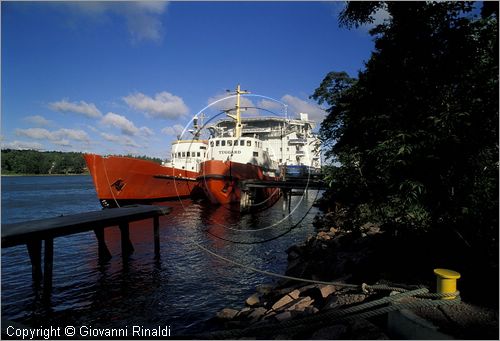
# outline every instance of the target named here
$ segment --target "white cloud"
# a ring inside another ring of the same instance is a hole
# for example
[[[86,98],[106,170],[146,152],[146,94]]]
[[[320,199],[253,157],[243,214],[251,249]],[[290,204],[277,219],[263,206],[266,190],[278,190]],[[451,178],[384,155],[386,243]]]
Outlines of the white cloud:
[[[176,136],[182,133],[184,129],[185,128],[181,125],[177,124],[175,125],[166,127],[161,130],[162,133],[167,135]]]
[[[149,128],[144,126],[140,128],[140,134],[145,137],[150,137],[154,135],[154,132]]]
[[[125,117],[121,115],[110,112],[105,115],[101,121],[102,124],[115,127],[120,129],[123,134],[130,135],[135,135],[139,132],[139,128],[136,127],[133,122],[132,122]]]
[[[37,125],[42,126],[46,126],[52,123],[50,122],[52,121],[48,120],[42,116],[38,115],[34,115],[32,116],[28,116],[24,118],[24,121]]]
[[[129,2],[127,5],[122,7],[122,12],[126,19],[129,32],[133,43],[137,43],[141,41],[149,40],[157,42],[161,41],[163,37],[164,31],[161,19],[161,15],[166,11],[168,2],[152,1]]]
[[[271,111],[276,114],[280,116],[283,114],[284,110],[284,106],[281,104],[275,101],[265,99],[261,99],[257,104],[258,108],[263,108]]]
[[[67,147],[71,147],[72,146],[69,140],[65,139],[60,139],[62,140],[53,141],[54,144]]]
[[[119,136],[102,132],[100,135],[106,140],[110,142],[116,143],[124,146],[135,147],[140,147],[140,145],[135,142],[128,136]]]
[[[87,142],[91,141],[88,135],[85,131],[81,130],[67,129],[63,128],[55,131],[50,131],[46,129],[42,128],[29,128],[27,129],[16,129],[16,135],[28,137],[34,139],[44,139],[52,141],[60,141],[64,139],[70,139],[78,141]]]
[[[324,110],[316,104],[306,101],[294,96],[288,94],[283,96],[281,100],[289,106],[287,111],[289,117],[298,117],[299,113],[309,113],[309,119],[319,123],[325,118],[326,114],[325,110]]]
[[[8,149],[27,150],[39,150],[43,149],[43,145],[37,142],[32,142],[20,141],[16,140],[8,143],[3,143],[2,141],[2,149]]]
[[[54,132],[54,136],[57,138],[68,138],[74,140],[87,142],[90,141],[88,134],[84,131],[82,130],[78,130],[62,128]]]
[[[80,101],[79,103],[75,102],[70,102],[65,99],[55,102],[49,103],[49,107],[53,110],[60,112],[70,112],[82,114],[90,118],[98,118],[102,116],[101,112],[97,108],[93,103],[88,103],[84,101]]]
[[[225,93],[217,94],[213,96],[208,99],[207,104],[211,104],[217,101],[219,101],[213,105],[210,108],[221,111],[235,108],[236,104],[236,97],[225,98],[232,95]],[[244,96],[240,96],[240,107],[243,108],[242,113],[252,115],[258,114],[258,110],[254,109],[256,106],[250,98]]]
[[[75,14],[82,14],[93,19],[98,24],[105,22],[112,16],[117,16],[125,19],[132,43],[134,44],[143,41],[161,42],[164,35],[164,29],[162,21],[162,16],[166,11],[169,3],[165,1],[137,1],[123,2],[83,1],[68,4]]]
[[[16,131],[16,135],[20,136],[24,136],[35,139],[54,139],[54,138],[51,132],[46,129],[42,128],[30,128],[26,129],[17,129]]]
[[[154,98],[148,96],[141,93],[132,94],[123,98],[123,99],[130,107],[140,111],[145,112],[147,116],[168,119],[177,118],[186,115],[188,112],[188,108],[181,97],[176,96],[168,92],[164,91],[155,95]]]

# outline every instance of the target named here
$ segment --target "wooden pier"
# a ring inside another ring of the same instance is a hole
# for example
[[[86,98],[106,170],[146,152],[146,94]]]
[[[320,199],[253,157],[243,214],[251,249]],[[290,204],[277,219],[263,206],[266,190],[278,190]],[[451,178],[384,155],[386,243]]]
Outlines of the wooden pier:
[[[285,203],[288,207],[288,211],[290,212],[291,206],[291,196],[293,195],[292,190],[295,189],[305,190],[314,189],[318,190],[325,188],[325,183],[316,177],[305,178],[291,177],[285,180],[262,180],[254,179],[244,180],[240,182],[241,193],[240,206],[240,213],[250,212],[254,204],[255,192],[257,188],[279,188],[285,196]]]
[[[273,181],[271,180],[260,180],[254,179],[241,181],[241,188],[244,192],[253,188],[277,188],[289,190],[296,189],[324,189],[326,184],[322,181],[314,179],[300,178],[290,178],[286,180]]]
[[[2,249],[26,243],[32,266],[32,276],[35,286],[39,286],[43,277],[43,289],[45,296],[49,296],[52,288],[53,258],[54,247],[53,240],[58,237],[94,230],[98,243],[98,255],[100,260],[109,260],[111,256],[104,239],[104,228],[118,226],[121,233],[121,244],[122,256],[124,260],[133,253],[134,249],[129,237],[129,222],[153,218],[153,233],[155,257],[159,257],[160,253],[159,228],[159,216],[166,215],[172,211],[170,207],[143,205],[133,205],[119,208],[107,209],[51,218],[2,225],[1,231]],[[44,243],[44,270],[42,275],[41,261],[42,239]]]

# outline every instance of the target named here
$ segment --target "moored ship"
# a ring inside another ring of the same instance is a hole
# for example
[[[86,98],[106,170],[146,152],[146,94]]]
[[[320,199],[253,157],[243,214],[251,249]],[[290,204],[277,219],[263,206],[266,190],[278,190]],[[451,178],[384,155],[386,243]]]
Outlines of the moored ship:
[[[301,114],[301,120],[291,120],[285,117],[257,117],[241,119],[240,95],[249,92],[241,91],[239,84],[236,90],[236,105],[232,113],[227,113],[230,119],[223,120],[209,128],[213,134],[209,140],[207,159],[201,163],[198,179],[200,186],[212,203],[223,204],[240,203],[241,200],[250,201],[251,209],[265,208],[273,204],[280,197],[280,190],[272,187],[253,189],[251,193],[242,193],[242,182],[249,180],[277,181],[284,176],[283,172],[287,166],[303,167],[307,169],[319,169],[320,165],[319,150],[319,141],[312,131],[314,127],[313,122],[309,121],[307,114]],[[249,204],[245,201],[245,211]]]
[[[150,161],[130,157],[114,156],[107,157],[94,154],[85,154],[84,157],[92,177],[97,195],[103,207],[114,207],[129,203],[162,201],[189,197],[199,189],[196,178],[199,174],[199,164],[206,157],[207,149],[207,140],[199,140],[199,133],[196,117],[194,121],[195,135],[192,140],[177,140],[172,142],[171,162],[160,164]]]

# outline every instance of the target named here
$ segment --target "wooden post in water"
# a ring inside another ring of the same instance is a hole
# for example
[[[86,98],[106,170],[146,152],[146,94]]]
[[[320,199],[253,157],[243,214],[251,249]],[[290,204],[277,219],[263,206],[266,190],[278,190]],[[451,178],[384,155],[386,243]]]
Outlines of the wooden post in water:
[[[41,240],[34,240],[36,241],[31,241],[27,243],[27,247],[32,266],[32,280],[36,287],[40,285],[42,277],[43,277],[41,267]]]
[[[104,228],[98,228],[93,230],[96,236],[98,243],[98,253],[99,261],[107,261],[112,258],[111,254],[107,247],[105,240],[104,232]]]
[[[160,258],[160,243],[159,224],[159,218],[160,217],[156,216],[152,219],[154,220],[154,225],[153,230],[154,228],[154,246],[155,258],[158,259]]]
[[[291,199],[292,195],[291,190],[290,188],[288,195],[288,211],[290,214],[291,210]]]
[[[119,228],[121,232],[121,239],[122,257],[125,258],[132,254],[134,252],[134,248],[130,240],[129,231],[129,226],[128,222],[124,222],[119,225]]]
[[[54,244],[53,238],[45,238],[44,259],[44,271],[43,278],[44,276],[43,291],[46,300],[47,299],[50,300],[51,291],[52,291],[53,267],[53,260],[54,248],[53,244]]]

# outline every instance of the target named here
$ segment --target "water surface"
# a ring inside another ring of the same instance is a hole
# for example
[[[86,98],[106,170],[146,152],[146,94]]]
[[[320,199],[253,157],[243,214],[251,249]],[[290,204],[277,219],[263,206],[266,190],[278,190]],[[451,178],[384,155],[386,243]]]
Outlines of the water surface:
[[[119,229],[115,227],[106,229],[106,241],[113,258],[103,265],[98,262],[96,236],[91,232],[57,238],[54,242],[54,274],[53,291],[50,305],[43,304],[31,281],[31,267],[25,245],[2,249],[1,266],[2,318],[34,326],[41,325],[91,325],[97,328],[112,327],[121,328],[132,325],[151,326],[170,325],[172,334],[199,332],[207,328],[206,320],[213,317],[216,312],[225,307],[241,308],[247,296],[254,292],[256,284],[272,282],[273,278],[252,272],[219,259],[197,247],[196,242],[229,259],[264,270],[283,273],[286,267],[286,249],[292,245],[301,242],[313,232],[312,221],[317,211],[312,205],[317,196],[315,191],[309,191],[306,196],[292,196],[292,214],[283,208],[282,198],[272,208],[261,212],[242,216],[230,207],[214,207],[202,201],[183,200],[161,203],[173,208],[170,215],[160,218],[161,259],[154,260],[152,221],[148,220],[131,224],[130,232],[135,251],[126,264],[122,263]],[[44,177],[1,177],[2,205],[1,224],[51,217],[100,209],[91,178],[87,176],[48,176]]]

